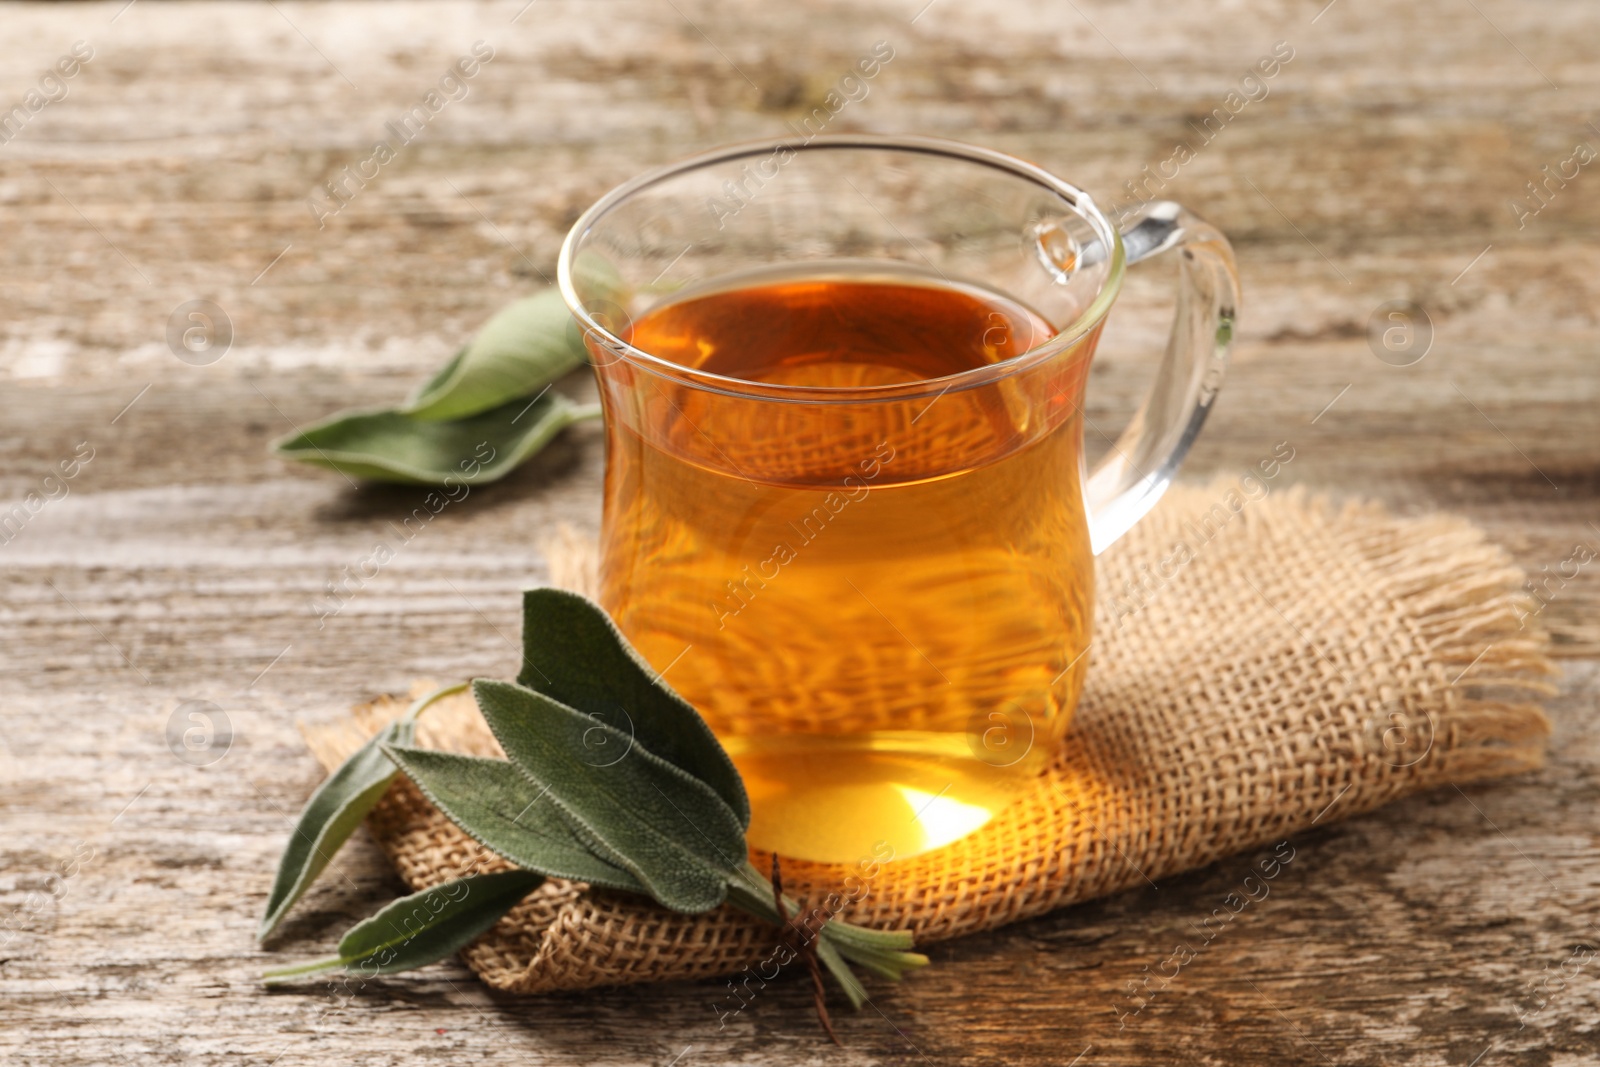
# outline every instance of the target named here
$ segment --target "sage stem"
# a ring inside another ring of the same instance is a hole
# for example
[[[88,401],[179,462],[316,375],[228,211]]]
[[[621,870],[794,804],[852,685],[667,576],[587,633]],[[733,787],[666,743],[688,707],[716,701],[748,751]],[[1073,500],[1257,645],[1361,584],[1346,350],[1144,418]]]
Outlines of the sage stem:
[[[263,972],[262,981],[268,984],[284,981],[300,976],[329,970],[346,965],[346,959],[336,956]]]
[[[424,710],[437,701],[451,695],[462,692],[470,687],[471,682],[461,682],[440,688],[414,702],[402,716],[401,721],[409,723],[416,721]]]

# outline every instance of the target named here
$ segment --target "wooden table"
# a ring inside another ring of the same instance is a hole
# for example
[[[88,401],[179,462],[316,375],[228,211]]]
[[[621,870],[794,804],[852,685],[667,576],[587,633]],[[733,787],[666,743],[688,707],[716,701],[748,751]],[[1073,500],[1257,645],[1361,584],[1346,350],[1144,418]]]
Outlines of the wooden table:
[[[540,541],[560,521],[595,528],[602,447],[592,426],[578,429],[510,479],[447,511],[323,628],[311,603],[418,502],[416,490],[359,488],[270,458],[268,441],[343,405],[397,400],[495,307],[549,277],[564,229],[604,189],[652,164],[725,141],[783,134],[880,40],[895,56],[831,129],[941,134],[1027,155],[1109,198],[1186,142],[1199,147],[1167,187],[1235,239],[1248,296],[1235,367],[1187,474],[1237,470],[1285,439],[1298,450],[1289,479],[1411,511],[1446,507],[1473,516],[1536,574],[1599,542],[1600,168],[1588,164],[1535,202],[1524,187],[1599,142],[1600,12],[1592,3],[1431,0],[1376,8],[1369,0],[1167,4],[1158,0],[924,0],[766,5],[691,0],[173,5],[112,3],[5,7],[0,105],[26,118],[1,150],[0,501],[45,500],[0,549],[0,1061],[7,1064],[774,1063],[1280,1064],[1583,1064],[1600,1059],[1595,802],[1600,795],[1600,580],[1588,565],[1541,611],[1565,666],[1548,768],[1495,786],[1440,791],[1304,836],[1289,880],[1124,1030],[1116,1025],[1118,994],[1236,883],[1228,863],[933,951],[936,967],[875,999],[884,1011],[840,1019],[846,1052],[822,1043],[800,982],[718,1031],[710,986],[688,984],[528,1000],[488,993],[456,962],[376,984],[319,1024],[320,993],[262,991],[253,930],[292,814],[321,777],[293,725],[417,678],[510,673],[519,589],[542,580]],[[1165,269],[1149,269],[1129,291],[1097,366],[1090,418],[1115,425],[1132,409],[1164,327]],[[363,837],[307,901],[275,961],[319,951],[399,885]],[[321,229],[311,201],[482,40],[494,57]],[[1368,321],[1387,300],[1414,300],[1432,321],[1432,349],[1408,367],[1375,358]],[[180,362],[167,341],[176,308],[202,298],[226,310],[232,345],[208,366]],[[172,755],[192,701],[214,702],[231,723],[232,746],[205,766]],[[1196,129],[1233,91],[1248,99],[1207,144]],[[1294,53],[1271,80],[1240,82],[1280,41]],[[41,80],[81,40],[72,78]],[[45,479],[77,454],[75,478]]]

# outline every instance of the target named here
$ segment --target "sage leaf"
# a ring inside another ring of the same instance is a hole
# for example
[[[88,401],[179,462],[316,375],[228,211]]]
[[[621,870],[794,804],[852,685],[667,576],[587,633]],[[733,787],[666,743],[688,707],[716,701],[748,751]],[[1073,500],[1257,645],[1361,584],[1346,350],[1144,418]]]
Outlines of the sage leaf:
[[[377,967],[362,969],[379,974],[408,970],[451,956],[493,926],[499,919],[545,879],[540,874],[522,869],[467,876],[399,899],[354,927],[340,940],[339,953],[349,966],[376,962]]]
[[[826,937],[819,937],[816,949],[818,959],[834,978],[846,995],[854,1009],[859,1010],[867,1000],[866,992],[836,947]]]
[[[673,691],[630,645],[604,610],[592,601],[569,591],[545,588],[524,592],[523,664],[517,680],[522,685],[631,734],[644,748],[710,786],[737,816],[742,827],[748,827],[751,813],[748,798],[738,771],[701,716],[689,703]]]
[[[722,903],[747,854],[742,822],[708,785],[650,752],[629,735],[538,692],[510,683],[477,679],[473,688],[481,712],[513,764],[565,811],[590,846],[631,871],[658,902],[674,910],[696,914]]]
[[[311,427],[278,440],[273,447],[281,456],[344,473],[352,478],[393,483],[454,487],[492,482],[505,476],[571,423],[600,415],[598,407],[577,405],[560,394],[546,393],[532,400],[520,399],[458,421],[428,421],[391,409],[341,413]]]
[[[846,937],[834,936],[823,938],[838,951],[843,958],[855,963],[880,976],[893,981],[899,981],[907,972],[930,965],[928,957],[916,952],[864,948]]]
[[[380,746],[390,743],[399,744],[409,743],[414,733],[414,721],[409,717],[394,721],[378,732],[319,785],[301,813],[282,856],[258,933],[258,940],[265,940],[328,864],[335,853],[384,794],[398,770]]]
[[[524,775],[506,761],[391,745],[385,750],[443,814],[479,843],[521,867],[555,877],[641,893],[648,891],[628,870],[591,853],[563,815]]]
[[[536,393],[586,361],[587,352],[559,291],[553,288],[513,302],[492,316],[465,347],[414,394],[401,412],[421,420],[458,420]]]
[[[350,929],[340,941],[337,957],[267,972],[263,977],[270,984],[317,972],[341,967],[370,976],[394,973],[414,969],[452,956],[485,932],[545,879],[541,875],[524,869],[467,876],[400,898]]]

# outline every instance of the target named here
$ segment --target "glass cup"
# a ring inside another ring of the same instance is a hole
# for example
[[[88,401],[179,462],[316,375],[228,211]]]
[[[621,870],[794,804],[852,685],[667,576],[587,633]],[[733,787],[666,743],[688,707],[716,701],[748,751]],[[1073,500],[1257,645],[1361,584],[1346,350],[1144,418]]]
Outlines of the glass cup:
[[[991,151],[932,139],[837,136],[733,146],[654,170],[610,192],[577,220],[560,253],[559,283],[593,358],[608,427],[600,572],[602,604],[649,663],[704,715],[739,767],[753,798],[752,845],[824,863],[912,855],[970,834],[1030,787],[1061,745],[1090,660],[1094,557],[1152,509],[1202,425],[1224,373],[1239,293],[1233,256],[1223,235],[1173,202],[1149,202],[1113,224],[1086,193],[1032,164]],[[1085,472],[1082,405],[1090,360],[1128,264],[1176,248],[1179,282],[1175,322],[1151,392],[1102,464]]]

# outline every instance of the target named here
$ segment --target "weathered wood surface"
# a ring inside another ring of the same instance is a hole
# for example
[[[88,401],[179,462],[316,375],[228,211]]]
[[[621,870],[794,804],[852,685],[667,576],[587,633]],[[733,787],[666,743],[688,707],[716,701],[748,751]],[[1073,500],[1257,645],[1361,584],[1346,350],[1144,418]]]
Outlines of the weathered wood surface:
[[[541,578],[540,538],[559,520],[594,528],[601,449],[592,427],[574,432],[525,471],[446,510],[323,629],[310,601],[418,503],[414,490],[353,490],[336,477],[285,468],[264,453],[268,440],[337,406],[398,397],[488,311],[549,273],[566,224],[601,191],[646,166],[703,146],[783,132],[879,39],[896,57],[830,128],[943,134],[1026,154],[1105,195],[1163,159],[1279,40],[1296,55],[1169,187],[1235,238],[1248,297],[1236,368],[1189,468],[1191,477],[1246,465],[1288,439],[1293,481],[1413,509],[1449,507],[1480,520],[1534,573],[1600,541],[1598,176],[1587,166],[1521,227],[1507,203],[1585,142],[1597,146],[1600,13],[1592,4],[1440,0],[1378,8],[1362,0],[1173,5],[1147,0],[735,4],[698,1],[181,4],[6,5],[0,107],[9,110],[77,40],[94,56],[0,153],[0,502],[19,501],[85,441],[95,458],[0,551],[0,1058],[5,1064],[856,1063],[1580,1064],[1600,1060],[1595,803],[1600,772],[1600,580],[1588,566],[1541,613],[1567,656],[1549,768],[1514,782],[1424,796],[1302,838],[1289,876],[1123,1029],[1114,1011],[1241,876],[1230,863],[933,952],[937,965],[841,1023],[846,1052],[821,1042],[800,983],[781,988],[719,1031],[708,986],[681,985],[525,1001],[486,993],[458,963],[370,985],[334,1015],[316,992],[263,993],[253,976],[269,960],[318,952],[398,885],[365,840],[348,849],[269,958],[252,938],[286,822],[320,776],[292,724],[417,677],[507,672],[518,589]],[[306,203],[319,182],[356,160],[479,39],[495,58],[349,206],[319,230]],[[1159,334],[1165,271],[1149,271],[1114,320],[1091,397],[1093,421],[1108,430],[1131,410]],[[1427,358],[1400,369],[1375,359],[1365,335],[1374,308],[1399,297],[1426,307],[1437,335]],[[174,359],[164,337],[174,307],[199,297],[224,306],[236,333],[226,357],[201,368]],[[173,758],[164,733],[178,704],[195,698],[225,708],[236,736],[225,757],[198,768]]]

